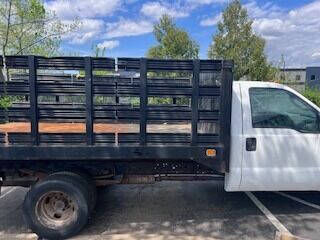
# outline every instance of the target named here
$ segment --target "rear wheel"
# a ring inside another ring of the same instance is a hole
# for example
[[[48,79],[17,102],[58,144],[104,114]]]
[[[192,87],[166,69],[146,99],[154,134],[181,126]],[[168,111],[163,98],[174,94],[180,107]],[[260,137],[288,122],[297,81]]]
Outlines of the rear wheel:
[[[89,175],[83,172],[78,171],[74,172],[68,171],[63,171],[61,172],[57,172],[50,175],[50,176],[59,175],[66,175],[71,176],[78,179],[79,182],[84,185],[87,190],[89,206],[89,213],[91,214],[93,211],[96,205],[97,199],[97,190],[96,186],[94,182]]]
[[[75,177],[68,175],[54,175],[34,185],[27,194],[24,201],[23,208],[24,219],[31,230],[41,237],[47,239],[64,239],[74,235],[80,231],[86,225],[89,215],[89,209],[88,198],[86,190]]]

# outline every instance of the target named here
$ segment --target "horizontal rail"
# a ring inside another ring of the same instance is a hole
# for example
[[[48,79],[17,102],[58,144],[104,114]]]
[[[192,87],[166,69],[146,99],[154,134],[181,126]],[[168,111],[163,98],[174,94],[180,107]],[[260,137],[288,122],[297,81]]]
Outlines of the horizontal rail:
[[[57,70],[82,70],[85,66],[85,62],[84,57],[56,57],[50,58],[40,57],[36,57],[37,61],[38,69],[48,69],[53,68]],[[15,69],[29,69],[28,60],[28,56],[6,56],[6,64],[8,68]],[[98,69],[115,70],[115,59],[111,58],[92,58],[92,65],[93,69]],[[3,59],[0,55],[0,66],[3,66]]]
[[[48,104],[42,103],[38,105],[38,114],[40,120],[57,120],[61,121],[66,120],[78,120],[85,119],[85,111],[86,109],[84,104]],[[98,120],[123,119],[121,120],[139,119],[140,115],[139,108],[134,108],[127,105],[95,105],[93,111],[93,117]],[[191,120],[191,108],[183,106],[149,106],[147,108],[147,120],[157,120],[161,121],[180,120]],[[29,104],[15,104],[7,110],[9,121],[25,121],[30,119],[30,108]],[[213,111],[205,110],[199,110],[199,120],[219,120],[221,116],[221,112],[217,110]],[[4,110],[0,110],[0,118],[4,118]]]
[[[84,133],[40,133],[39,136],[39,141],[40,145],[50,144],[51,145],[62,145],[69,144],[71,145],[86,144],[86,134]],[[14,145],[20,145],[31,144],[31,137],[30,133],[10,133],[9,132],[8,137],[9,144]],[[115,134],[111,133],[103,133],[97,134],[98,133],[94,134],[94,142],[98,144],[114,144],[115,142]]]
[[[149,71],[193,71],[193,60],[187,60],[155,59],[148,59],[147,67]],[[118,68],[124,70],[132,71],[141,69],[139,64],[140,58],[118,58]],[[201,60],[200,65],[200,71],[205,71],[220,70],[222,67],[222,61],[218,60]],[[232,61],[225,61],[224,67],[232,68]]]
[[[48,160],[62,161],[69,160],[85,161],[96,160],[109,160],[113,161],[118,160],[125,160],[129,161],[136,160],[151,160],[158,159],[179,160],[183,159],[188,160],[203,160],[208,162],[208,159],[212,160],[210,164],[214,164],[214,159],[221,157],[223,150],[218,144],[215,148],[218,154],[214,157],[210,157],[206,156],[206,151],[207,147],[203,146],[194,146],[196,147],[188,146],[147,146],[141,147],[137,146],[125,147],[127,146],[119,147],[89,147],[85,146],[65,147],[34,146],[31,152],[29,147],[20,146],[10,147],[0,147],[0,161],[5,161],[26,159],[30,161],[39,160],[43,161]]]
[[[38,69],[44,69],[53,68],[63,70],[78,70],[84,69],[85,65],[84,57],[52,57],[54,58],[37,57],[38,61]],[[193,60],[180,60],[148,59],[147,69],[151,71],[193,71]],[[28,69],[28,56],[6,56],[7,68],[24,69]],[[96,57],[92,59],[92,65],[93,69],[102,69],[115,70],[115,59],[112,58]],[[140,58],[118,58],[118,69],[125,70],[140,70]],[[219,60],[201,60],[200,67],[200,71],[207,71],[218,70],[222,68],[222,62]],[[224,68],[232,68],[232,61],[224,61]],[[0,66],[3,66],[3,60],[0,55]]]
[[[39,144],[42,145],[50,144],[51,145],[65,145],[63,144],[72,145],[86,145],[86,133],[39,133]],[[158,144],[167,144],[184,145],[190,143],[191,135],[186,133],[147,133],[147,141],[149,145]],[[32,141],[31,134],[29,133],[8,133],[8,143],[11,145],[31,145]],[[102,145],[104,144],[108,145],[116,143],[116,133],[94,133],[94,138],[93,136],[94,143]],[[118,144],[129,144],[134,143],[138,144],[140,138],[138,133],[118,133]],[[198,134],[198,142],[199,142],[205,145],[218,144],[220,140],[219,134]],[[5,145],[5,134],[0,134],[0,143]]]
[[[46,95],[61,96],[77,96],[85,94],[85,86],[84,82],[50,82],[38,81],[37,88],[38,95],[42,96]],[[119,83],[118,85],[114,84],[93,83],[93,94],[96,96],[139,96],[140,92],[140,84],[129,84]],[[171,83],[170,85],[166,84],[147,84],[149,97],[160,97],[186,96],[191,97],[192,93],[192,86],[179,84],[175,85]],[[29,84],[26,82],[16,82],[12,81],[7,83],[7,87],[6,87],[8,95],[22,95],[24,96],[29,95]],[[220,96],[220,87],[214,86],[207,87],[199,86],[199,96]],[[0,93],[4,93],[3,87],[3,83],[0,83]]]

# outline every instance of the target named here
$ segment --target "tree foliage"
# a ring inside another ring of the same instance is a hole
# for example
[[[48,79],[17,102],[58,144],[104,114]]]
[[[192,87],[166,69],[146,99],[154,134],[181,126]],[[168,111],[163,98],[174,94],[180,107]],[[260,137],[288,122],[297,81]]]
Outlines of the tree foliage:
[[[192,39],[186,31],[176,26],[171,17],[167,15],[163,15],[159,21],[159,22],[154,25],[153,33],[158,43],[157,45],[150,48],[147,53],[147,56],[151,58],[172,59],[191,59],[198,58],[199,52],[199,47],[197,43]]]
[[[51,56],[57,54],[60,44],[62,36],[72,31],[76,30],[80,23],[80,22],[76,20],[69,24],[65,24],[58,19],[53,12],[50,12],[46,10],[42,1],[40,0],[0,0],[0,33],[1,54],[10,55],[22,55],[31,54],[47,56]]]
[[[315,88],[309,88],[307,87],[305,91],[304,90],[303,95],[318,106],[320,107],[320,90],[319,90]]]
[[[239,0],[233,0],[224,11],[222,17],[222,21],[219,22],[217,26],[217,32],[213,37],[213,41],[208,50],[208,56],[210,59],[217,58],[234,60],[235,68],[234,75],[235,81],[245,77],[250,80],[257,80],[262,81],[269,80],[273,80],[275,73],[275,68],[267,62],[266,56],[264,52],[265,46],[265,40],[262,38],[254,34],[252,27],[253,22],[248,15],[247,9],[242,7]]]
[[[0,108],[6,109],[9,105],[10,101],[10,97],[7,96],[6,83],[9,78],[9,72],[6,66],[6,55],[25,55],[30,54],[48,56],[57,55],[62,37],[69,32],[77,30],[80,22],[76,20],[69,24],[65,24],[58,19],[53,12],[46,11],[42,0],[0,0],[0,53],[3,57],[3,66],[0,73],[0,79],[3,83],[3,94],[0,98]]]

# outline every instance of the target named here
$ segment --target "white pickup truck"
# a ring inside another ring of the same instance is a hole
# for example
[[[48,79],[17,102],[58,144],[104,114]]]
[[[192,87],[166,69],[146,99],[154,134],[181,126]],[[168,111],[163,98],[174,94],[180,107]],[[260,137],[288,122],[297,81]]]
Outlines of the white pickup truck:
[[[320,175],[320,132],[319,130],[320,108],[311,102],[303,96],[289,87],[274,83],[260,82],[244,82],[233,82],[232,120],[231,125],[231,145],[230,172],[225,174],[225,187],[226,191],[269,191],[292,190],[296,191],[315,190],[320,190],[320,182],[317,180]]]
[[[164,180],[225,180],[225,191],[320,190],[320,141],[319,137],[320,109],[298,93],[288,87],[273,83],[257,82],[233,82],[232,61],[216,60],[166,60],[138,58],[112,58],[66,57],[47,58],[35,56],[7,56],[8,69],[28,70],[28,74],[16,74],[5,84],[0,81],[0,92],[20,101],[5,109],[0,109],[0,142],[0,186],[18,186],[31,187],[25,198],[23,210],[26,224],[40,236],[49,239],[59,239],[74,235],[84,227],[96,203],[96,186],[104,186],[112,184],[149,183]],[[83,71],[85,77],[75,77],[64,72],[57,75],[59,70]]]

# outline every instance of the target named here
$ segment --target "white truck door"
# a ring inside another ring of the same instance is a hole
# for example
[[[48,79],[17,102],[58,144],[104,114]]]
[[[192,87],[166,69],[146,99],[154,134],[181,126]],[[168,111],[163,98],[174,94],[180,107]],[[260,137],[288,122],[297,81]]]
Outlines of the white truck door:
[[[244,191],[264,191],[297,190],[320,190],[320,183],[319,179],[320,175],[319,128],[319,109],[299,94],[289,88],[279,85],[274,85],[270,84],[270,87],[261,87],[257,84],[243,84],[241,88],[243,108],[243,137],[244,144],[243,151],[242,174],[240,189]]]

